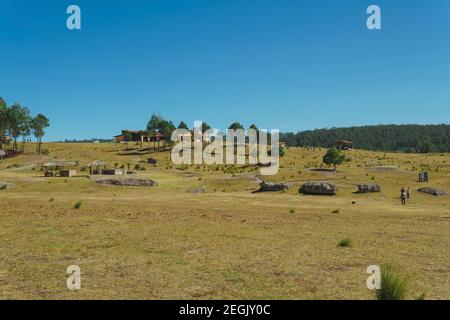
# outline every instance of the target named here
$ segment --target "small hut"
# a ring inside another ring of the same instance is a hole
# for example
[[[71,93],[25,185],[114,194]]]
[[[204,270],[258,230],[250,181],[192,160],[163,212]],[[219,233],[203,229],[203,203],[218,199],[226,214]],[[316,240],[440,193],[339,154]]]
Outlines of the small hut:
[[[102,174],[102,171],[107,169],[108,163],[104,161],[97,160],[88,164],[89,170],[90,175],[97,175]]]
[[[124,170],[120,169],[108,169],[108,163],[104,161],[97,160],[92,162],[88,165],[90,171],[90,175],[122,175]]]
[[[78,171],[71,169],[66,169],[71,167],[76,166],[76,163],[63,160],[56,160],[44,164],[42,167],[44,172],[45,177],[58,177],[56,176],[65,177],[71,177],[76,175]]]
[[[353,142],[349,141],[341,140],[343,141],[338,141],[333,145],[339,150],[352,150],[353,148]]]

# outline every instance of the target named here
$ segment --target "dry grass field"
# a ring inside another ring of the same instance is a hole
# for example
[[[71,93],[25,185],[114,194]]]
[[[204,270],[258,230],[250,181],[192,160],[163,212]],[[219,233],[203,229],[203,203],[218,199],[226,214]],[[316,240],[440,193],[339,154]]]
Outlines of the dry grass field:
[[[177,167],[170,164],[169,153],[147,153],[137,150],[125,151],[126,145],[106,144],[44,143],[50,154],[39,156],[31,153],[0,162],[0,180],[14,184],[12,188],[0,191],[0,299],[213,299],[373,299],[373,293],[366,288],[367,266],[392,262],[409,277],[411,285],[407,298],[414,299],[425,293],[426,299],[450,299],[450,196],[436,197],[416,192],[419,187],[427,185],[450,191],[450,154],[431,154],[425,155],[369,152],[356,150],[345,152],[353,160],[339,167],[336,173],[320,169],[325,149],[307,150],[289,147],[281,161],[280,173],[266,180],[294,183],[288,191],[275,193],[257,193],[259,169],[251,167],[215,166],[193,166]],[[97,159],[108,161],[111,167],[137,163],[149,157],[158,159],[157,165],[141,164],[147,169],[135,175],[156,180],[159,185],[154,187],[127,187],[100,185],[87,177],[88,171],[79,171],[80,177],[64,178],[45,178],[39,165],[53,159],[64,159],[79,162],[79,167]],[[341,188],[336,196],[305,196],[298,193],[300,185],[308,180],[333,182]],[[81,266],[81,290],[71,291],[66,288],[66,268],[73,264]],[[378,183],[382,189],[380,194],[354,194],[357,183]],[[399,191],[402,186],[411,187],[412,195],[407,207],[400,204]],[[429,184],[419,183],[417,175],[422,168],[430,171]],[[352,239],[353,247],[339,247],[337,243],[344,238]],[[206,186],[206,193],[192,193],[194,189]]]

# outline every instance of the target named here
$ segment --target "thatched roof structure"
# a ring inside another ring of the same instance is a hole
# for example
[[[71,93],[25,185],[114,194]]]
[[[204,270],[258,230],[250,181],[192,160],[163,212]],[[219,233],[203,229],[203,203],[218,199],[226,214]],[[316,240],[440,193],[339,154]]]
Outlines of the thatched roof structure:
[[[48,168],[62,167],[69,166],[73,166],[78,165],[74,162],[71,162],[63,160],[55,160],[43,164],[43,167]]]
[[[88,164],[88,167],[92,167],[107,166],[108,164],[108,162],[99,160],[96,160]]]

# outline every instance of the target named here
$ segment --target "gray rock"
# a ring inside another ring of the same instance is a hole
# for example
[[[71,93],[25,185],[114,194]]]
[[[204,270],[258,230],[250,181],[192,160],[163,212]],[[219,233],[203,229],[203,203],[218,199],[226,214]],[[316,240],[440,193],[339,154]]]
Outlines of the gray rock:
[[[299,190],[300,193],[312,195],[336,195],[336,194],[338,190],[337,186],[333,184],[325,182],[308,182],[303,185],[302,186]]]
[[[276,192],[285,190],[289,188],[290,186],[289,184],[285,183],[267,183],[263,181],[260,184],[260,189],[255,192]]]
[[[448,195],[448,192],[446,191],[433,188],[429,187],[426,187],[418,189],[419,192],[430,194],[434,196],[441,196]]]
[[[381,192],[381,187],[377,184],[359,184],[357,185],[358,189],[357,193],[372,193]]]
[[[96,183],[103,184],[121,186],[155,186],[159,185],[155,181],[148,179],[127,178],[123,179],[100,179],[96,181]]]

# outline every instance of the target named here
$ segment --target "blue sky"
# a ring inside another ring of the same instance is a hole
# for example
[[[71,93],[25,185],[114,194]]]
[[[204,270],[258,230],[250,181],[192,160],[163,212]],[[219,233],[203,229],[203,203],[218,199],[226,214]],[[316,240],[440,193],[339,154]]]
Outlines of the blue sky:
[[[51,126],[47,131],[46,140],[101,137],[109,138],[124,129],[144,129],[148,119],[154,111],[177,123],[182,119],[192,127],[194,120],[202,120],[219,129],[226,129],[227,125],[236,120],[246,125],[255,123],[261,128],[294,131],[325,127],[389,123],[446,123],[450,117],[450,0],[398,0],[394,1],[330,0],[119,0],[115,1],[97,0],[41,0],[37,1],[1,0],[0,5],[0,95],[11,104],[17,101],[30,107],[34,113],[42,112],[50,118]],[[66,27],[66,8],[71,4],[80,5],[82,12],[82,31],[69,31]],[[366,9],[372,3],[382,8],[382,30],[372,32],[366,28]]]

